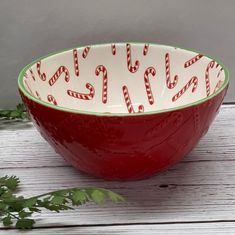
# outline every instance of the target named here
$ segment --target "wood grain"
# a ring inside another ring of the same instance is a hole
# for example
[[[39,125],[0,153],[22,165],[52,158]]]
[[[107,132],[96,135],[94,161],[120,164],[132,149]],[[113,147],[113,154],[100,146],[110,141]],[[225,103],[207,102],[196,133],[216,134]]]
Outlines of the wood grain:
[[[113,226],[113,225],[101,227],[102,226],[86,227],[88,226],[80,227],[53,228],[35,229],[29,232],[30,235],[65,235],[63,234],[75,235],[121,235],[125,234],[130,235],[187,235],[224,235],[222,234],[230,235],[234,235],[235,227],[235,223],[233,222],[228,223],[224,222],[216,223],[203,223],[181,224],[170,224],[148,225],[132,225],[122,226],[124,225],[117,226]],[[0,231],[0,235],[29,234],[26,232],[17,232],[10,230]]]

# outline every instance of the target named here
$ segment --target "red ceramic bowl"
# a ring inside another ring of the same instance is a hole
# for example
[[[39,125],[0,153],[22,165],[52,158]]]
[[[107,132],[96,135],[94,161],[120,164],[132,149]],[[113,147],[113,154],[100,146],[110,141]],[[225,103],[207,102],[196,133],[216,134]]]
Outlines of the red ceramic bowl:
[[[36,126],[42,135],[53,147],[60,154],[76,168],[95,176],[111,180],[129,180],[145,178],[153,175],[171,166],[188,154],[208,129],[220,107],[228,87],[228,73],[225,67],[219,62],[205,55],[189,50],[169,46],[139,43],[116,43],[75,48],[43,57],[26,66],[20,73],[18,81],[20,93]]]

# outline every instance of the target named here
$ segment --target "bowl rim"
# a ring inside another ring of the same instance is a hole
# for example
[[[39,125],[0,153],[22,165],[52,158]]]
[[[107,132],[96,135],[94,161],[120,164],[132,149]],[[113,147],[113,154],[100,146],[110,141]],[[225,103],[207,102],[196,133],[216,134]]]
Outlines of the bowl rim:
[[[61,111],[77,114],[83,114],[97,116],[120,116],[122,117],[139,116],[157,114],[175,111],[195,106],[203,103],[210,100],[214,97],[218,95],[228,86],[229,82],[229,72],[227,68],[221,61],[214,57],[212,57],[200,51],[189,48],[184,48],[184,47],[161,44],[150,42],[135,42],[132,41],[128,42],[110,42],[97,44],[93,44],[69,48],[52,52],[33,60],[33,61],[22,68],[18,76],[18,87],[21,92],[29,99],[41,105],[54,109]],[[134,44],[141,45],[148,44],[152,46],[162,47],[177,48],[190,52],[201,54],[206,57],[213,60],[217,63],[223,68],[225,75],[225,79],[222,86],[215,92],[209,96],[194,102],[187,104],[171,108],[145,112],[137,113],[114,113],[96,112],[86,111],[69,108],[58,106],[52,104],[36,98],[27,91],[23,83],[23,78],[25,74],[28,69],[39,61],[56,55],[65,53],[74,49],[75,48],[80,49],[87,47],[96,47],[109,46],[112,44],[120,45],[124,45],[129,44]]]

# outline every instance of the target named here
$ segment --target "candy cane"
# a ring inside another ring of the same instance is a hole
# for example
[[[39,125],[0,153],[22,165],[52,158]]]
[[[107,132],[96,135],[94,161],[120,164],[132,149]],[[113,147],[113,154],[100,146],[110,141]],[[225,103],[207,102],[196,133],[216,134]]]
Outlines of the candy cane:
[[[29,70],[32,78],[35,82],[35,77],[33,72],[31,68]]]
[[[31,94],[32,96],[33,94],[33,93],[26,79],[24,81],[28,89]]]
[[[89,52],[90,48],[89,46],[87,47],[85,47],[83,51],[82,56],[84,59],[86,58]]]
[[[70,79],[70,75],[68,69],[64,66],[60,66],[54,74],[49,80],[48,82],[50,86],[53,86],[58,79],[61,75],[63,73],[65,73],[65,80],[67,83]]]
[[[86,88],[91,92],[87,94],[76,92],[77,91],[67,90],[67,94],[72,97],[79,99],[87,100],[91,100],[94,96],[95,92],[94,88],[91,84],[87,83],[86,86]]]
[[[37,62],[36,66],[38,74],[38,75],[42,81],[45,81],[46,79],[46,74],[45,73],[41,73],[41,61]]]
[[[131,53],[131,46],[130,44],[126,44],[127,58],[127,64],[128,70],[132,73],[134,73],[138,70],[139,66],[139,61],[137,60],[136,59],[134,67],[132,64]]]
[[[116,45],[115,44],[111,44],[111,50],[113,55],[117,54],[116,53]]]
[[[145,44],[143,50],[143,55],[146,56],[148,52],[149,46],[149,44]]]
[[[150,84],[149,79],[149,74],[152,74],[150,75],[155,76],[156,72],[156,70],[152,67],[148,67],[150,68],[147,68],[144,74],[144,78],[145,86],[147,94],[148,100],[151,105],[154,103],[154,100]]]
[[[103,81],[102,96],[102,101],[103,103],[107,103],[107,97],[108,83],[107,68],[106,70],[105,66],[101,65],[98,65],[96,68],[95,72],[96,76],[100,76],[99,75],[102,71],[103,75]]]
[[[223,68],[221,68],[218,73],[217,75],[217,79],[218,78],[223,70]]]
[[[55,104],[53,105],[57,105],[57,102],[55,98],[53,97],[55,96],[49,95],[48,94],[47,99],[49,102]]]
[[[41,98],[40,94],[36,91],[35,92],[37,97],[41,100]]]
[[[170,58],[169,53],[166,53],[165,58],[165,62],[166,78],[166,84],[169,89],[172,89],[177,85],[178,81],[178,75],[175,75],[174,78],[173,82],[171,82],[170,67]]]
[[[197,55],[185,62],[184,67],[185,68],[186,68],[192,65],[202,58],[203,56],[204,55],[199,54]]]
[[[213,93],[214,93],[220,88],[223,83],[222,79],[221,81],[220,79],[217,83]]]
[[[73,57],[74,67],[75,75],[78,76],[79,76],[79,71],[78,58],[78,54],[77,49],[73,49]]]
[[[193,85],[192,90],[192,92],[195,92],[196,89],[198,84],[198,78],[195,76],[193,76],[189,81],[177,94],[172,97],[172,101],[174,102],[175,101],[180,97],[187,91],[185,90],[188,90],[191,85]]]
[[[99,75],[102,71],[103,75],[103,82],[102,97],[102,101],[105,105],[107,102],[107,100],[108,96],[107,98],[108,88],[108,78],[107,69],[102,65],[98,65],[96,68],[95,72],[96,76],[100,76]]]
[[[123,86],[122,88],[125,101],[127,108],[129,113],[136,113],[133,107],[129,94],[127,86]],[[139,113],[144,112],[144,107],[143,105],[139,105],[138,107],[138,111]]]
[[[208,97],[210,94],[210,87],[209,72],[210,68],[213,68],[214,67],[215,61],[211,61],[207,66],[205,73],[205,77],[206,87],[206,93]]]

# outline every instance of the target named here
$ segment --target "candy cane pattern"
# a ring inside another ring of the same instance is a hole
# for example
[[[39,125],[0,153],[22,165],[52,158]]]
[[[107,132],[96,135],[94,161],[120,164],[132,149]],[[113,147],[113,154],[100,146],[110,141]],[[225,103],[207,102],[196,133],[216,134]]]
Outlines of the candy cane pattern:
[[[125,101],[127,108],[129,113],[136,113],[133,107],[129,94],[127,86],[123,86],[123,88],[122,88]],[[139,105],[138,107],[138,111],[139,113],[144,112],[144,107],[143,105]]]
[[[135,63],[134,67],[132,64],[131,53],[131,46],[130,44],[126,44],[127,58],[127,64],[128,70],[132,73],[134,73],[138,70],[140,62],[139,64],[139,60],[136,60]]]
[[[38,74],[38,75],[42,81],[45,81],[46,79],[46,74],[45,73],[41,73],[41,61],[37,62],[36,66]]]
[[[151,88],[149,80],[149,74],[152,74],[150,75],[155,76],[156,74],[156,70],[152,67],[148,67],[150,68],[147,68],[144,74],[144,78],[145,86],[146,90],[149,103],[151,106],[154,102],[154,99]]]
[[[213,68],[215,63],[215,61],[211,61],[207,66],[205,74],[206,89],[206,93],[208,97],[210,94],[210,85],[209,76],[209,72],[210,68]]]
[[[184,67],[185,68],[186,68],[194,64],[195,63],[203,57],[203,55],[199,54],[195,56],[189,60],[185,62]]]
[[[166,84],[169,89],[172,89],[177,85],[178,81],[178,75],[175,75],[174,78],[173,82],[171,82],[170,67],[170,58],[169,53],[166,53],[165,58],[165,62],[166,78]]]
[[[116,45],[115,44],[111,44],[111,50],[113,55],[116,55]]]
[[[88,47],[85,47],[83,51],[82,56],[84,59],[86,58],[90,50],[90,49],[89,45]]]
[[[77,49],[73,49],[73,57],[74,67],[75,75],[78,76],[79,76],[79,71],[78,58],[78,54]]]
[[[219,80],[217,83],[213,93],[214,93],[222,86],[223,82],[222,80]]]
[[[49,95],[48,94],[47,99],[49,102],[55,104],[53,105],[58,105],[56,99],[53,97],[55,96]]]
[[[32,96],[33,94],[33,93],[30,86],[29,85],[26,79],[24,81],[28,89],[28,90],[31,94]]]
[[[31,68],[29,70],[32,78],[35,82],[35,76]]]
[[[60,66],[52,77],[50,78],[48,82],[50,86],[53,86],[58,79],[61,75],[63,73],[65,73],[65,80],[67,83],[70,79],[70,75],[68,69],[64,66]]]
[[[188,90],[191,85],[193,85],[192,90],[192,92],[195,92],[196,89],[198,84],[198,78],[195,76],[193,76],[189,81],[177,94],[172,97],[172,101],[174,102],[175,101],[183,95],[186,91],[187,90]]]
[[[103,81],[102,96],[102,101],[104,104],[107,103],[107,97],[108,85],[108,81],[107,68],[106,70],[105,66],[101,65],[98,65],[96,68],[95,72],[96,76],[100,76],[99,75],[102,71],[103,75]]]
[[[89,83],[88,84],[87,82],[86,87],[90,92],[88,94],[80,93],[75,91],[69,90],[67,90],[67,94],[72,97],[79,99],[86,100],[90,100],[94,97],[95,91],[93,86]]]
[[[36,91],[35,92],[37,97],[41,100],[41,98],[40,94]]]
[[[143,50],[143,55],[146,56],[148,52],[149,46],[149,44],[145,44]]]
[[[223,68],[221,68],[218,73],[217,75],[217,79],[218,78],[223,70]]]

